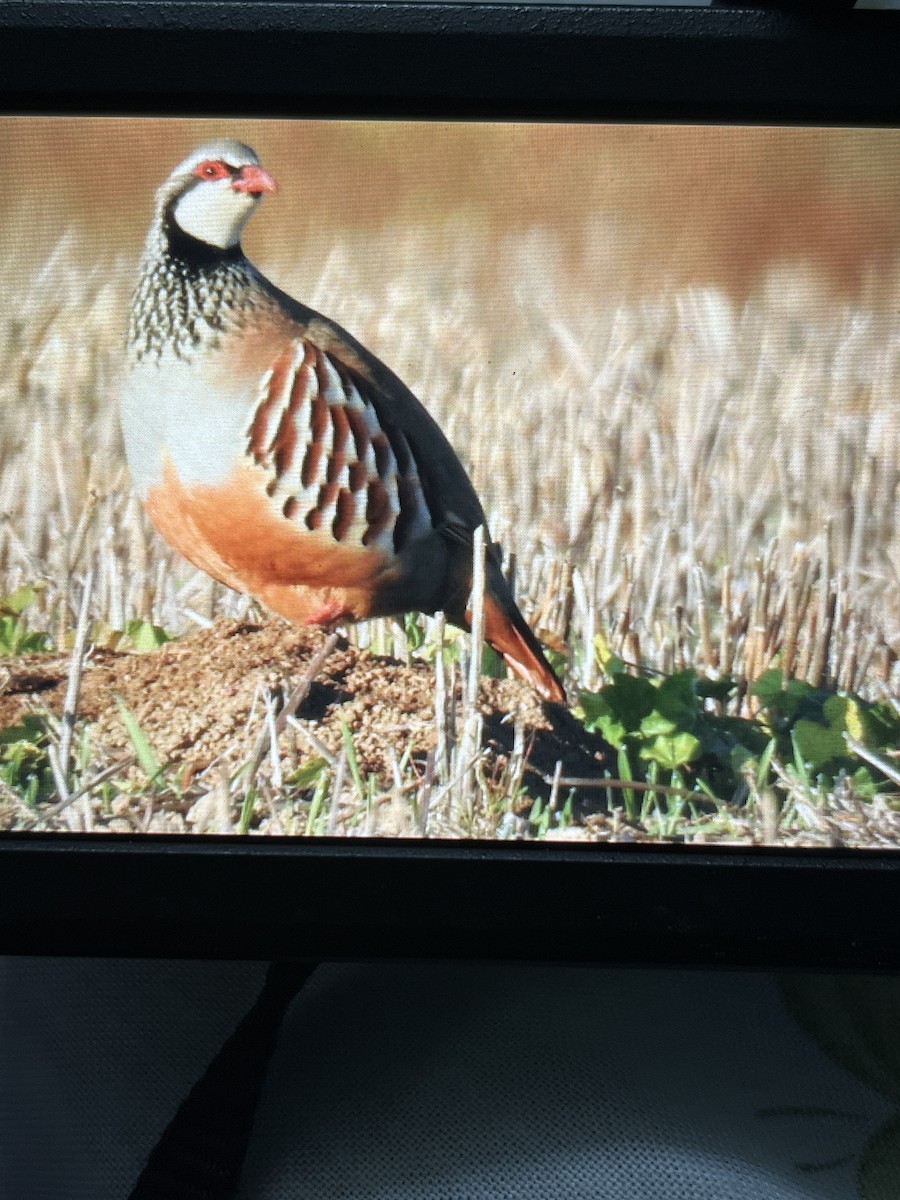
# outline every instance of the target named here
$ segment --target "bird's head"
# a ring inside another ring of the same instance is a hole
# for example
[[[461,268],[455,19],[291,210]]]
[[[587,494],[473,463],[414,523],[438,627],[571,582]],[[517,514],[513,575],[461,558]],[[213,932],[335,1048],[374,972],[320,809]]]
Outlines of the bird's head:
[[[243,227],[263,195],[277,190],[277,184],[271,175],[261,167],[254,150],[234,140],[225,139],[204,143],[176,167],[156,195],[160,218],[201,243],[223,250],[238,246]]]

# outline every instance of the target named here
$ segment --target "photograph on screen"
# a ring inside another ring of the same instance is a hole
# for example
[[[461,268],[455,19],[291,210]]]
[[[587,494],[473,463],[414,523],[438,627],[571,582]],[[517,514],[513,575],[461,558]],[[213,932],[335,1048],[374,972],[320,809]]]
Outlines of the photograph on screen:
[[[643,842],[878,848],[900,845],[900,131],[883,129],[480,122],[49,117],[0,117],[8,191],[0,231],[0,830],[33,831]]]

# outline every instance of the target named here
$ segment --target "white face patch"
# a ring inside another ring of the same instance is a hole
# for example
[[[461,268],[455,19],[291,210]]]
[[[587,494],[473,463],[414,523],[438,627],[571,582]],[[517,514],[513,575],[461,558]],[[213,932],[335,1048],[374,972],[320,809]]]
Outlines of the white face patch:
[[[191,187],[178,198],[173,209],[173,216],[179,227],[187,234],[207,244],[225,250],[237,245],[244,225],[253,211],[258,199],[247,192],[233,190],[231,177],[210,181],[202,181]]]

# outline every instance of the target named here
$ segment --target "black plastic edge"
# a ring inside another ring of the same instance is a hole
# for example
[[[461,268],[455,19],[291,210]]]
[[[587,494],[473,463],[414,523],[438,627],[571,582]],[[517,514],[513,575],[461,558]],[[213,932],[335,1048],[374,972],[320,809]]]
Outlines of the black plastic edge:
[[[133,838],[108,836],[8,836],[0,841],[0,953],[20,953],[227,958],[474,959],[795,969],[900,970],[900,862],[891,853],[809,852],[621,846],[611,847],[489,843],[419,843],[348,839]]]
[[[891,12],[870,11],[823,13],[753,8],[714,9],[505,4],[284,3],[253,0],[131,2],[127,0],[8,0],[0,6],[0,109],[9,112],[181,113],[224,115],[441,116],[600,119],[889,122],[897,118],[896,64],[900,47],[900,23]]]

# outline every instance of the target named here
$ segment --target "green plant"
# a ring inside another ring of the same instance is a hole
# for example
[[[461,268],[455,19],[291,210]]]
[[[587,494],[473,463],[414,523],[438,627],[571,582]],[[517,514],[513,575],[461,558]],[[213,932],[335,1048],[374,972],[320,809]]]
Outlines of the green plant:
[[[25,714],[19,724],[0,731],[0,779],[19,794],[27,805],[32,806],[54,794],[55,786],[47,750],[49,737],[44,720],[39,714]]]
[[[121,698],[116,697],[122,720],[141,769],[150,785],[159,786],[163,779],[163,767],[148,737],[135,716]]]
[[[751,718],[722,712],[725,703],[735,698],[739,685],[733,678],[709,679],[690,669],[652,680],[625,673],[623,663],[605,660],[612,680],[596,692],[582,691],[579,701],[586,729],[599,732],[616,751],[619,781],[650,783],[639,816],[646,821],[649,805],[660,802],[657,787],[670,793],[666,817],[682,813],[686,803],[731,803],[746,792],[748,772],[756,791],[778,786],[776,763],[810,790],[833,788],[839,779],[849,783],[857,797],[869,799],[892,783],[886,774],[852,747],[854,743],[882,756],[900,749],[900,715],[890,703],[868,701],[856,695],[815,687],[801,680],[785,680],[780,669],[767,670],[753,685],[750,694],[759,701],[759,713]],[[622,788],[626,812],[632,820],[639,815],[636,789]]]
[[[21,587],[14,592],[0,599],[0,655],[14,655],[49,651],[52,647],[51,639],[46,632],[34,631],[29,628],[27,613],[34,605],[43,588],[39,585]]]
[[[869,799],[889,782],[885,774],[853,750],[847,739],[880,755],[895,753],[900,746],[900,713],[885,701],[870,702],[857,695],[815,687],[804,681],[784,678],[781,670],[773,669],[764,673],[750,690],[762,703],[765,719],[775,739],[778,753],[799,774],[806,774],[814,784],[830,786],[840,775],[849,778],[856,795]]]
[[[101,621],[95,622],[91,632],[91,640],[94,644],[110,650],[130,650],[141,653],[149,652],[174,639],[174,635],[148,620],[133,619],[126,622],[124,628],[116,629]]]

